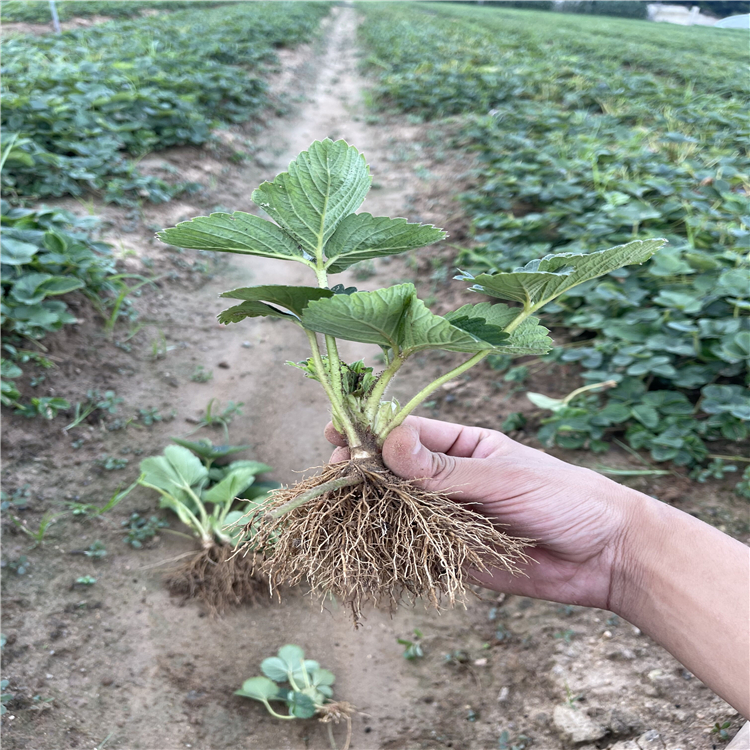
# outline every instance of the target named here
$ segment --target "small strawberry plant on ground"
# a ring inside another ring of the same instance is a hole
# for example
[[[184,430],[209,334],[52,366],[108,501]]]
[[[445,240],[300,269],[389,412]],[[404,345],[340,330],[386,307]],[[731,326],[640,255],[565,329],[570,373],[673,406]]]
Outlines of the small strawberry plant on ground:
[[[234,527],[248,509],[234,509],[235,499],[243,499],[250,508],[262,506],[269,490],[269,483],[254,483],[258,474],[270,471],[270,467],[257,461],[241,460],[220,466],[216,461],[247,448],[247,446],[213,446],[209,440],[194,442],[174,438],[177,445],[168,446],[162,455],[145,459],[140,463],[141,475],[137,483],[160,493],[160,507],[171,509],[199,541],[201,550],[185,555],[188,559],[169,571],[166,577],[167,587],[175,593],[202,600],[211,612],[220,613],[228,606],[256,600],[264,585],[263,579],[253,574],[251,560],[235,553],[237,545],[248,540],[255,532],[252,526],[241,528]]]
[[[637,241],[594,253],[550,255],[511,272],[463,276],[480,295],[509,302],[468,304],[441,317],[432,313],[408,283],[364,293],[329,282],[329,277],[360,261],[398,254],[443,240],[445,233],[434,226],[408,223],[405,219],[356,214],[370,188],[371,178],[363,155],[344,141],[324,140],[298,155],[287,171],[259,187],[251,198],[273,221],[243,212],[198,217],[159,234],[160,239],[177,246],[262,256],[301,263],[308,267],[318,286],[265,286],[235,289],[221,295],[239,303],[219,314],[220,323],[231,324],[257,316],[279,318],[299,328],[309,341],[312,357],[297,365],[306,375],[320,383],[330,401],[333,424],[348,441],[351,460],[326,467],[319,475],[277,491],[261,510],[246,517],[254,532],[245,550],[266,555],[263,565],[273,587],[297,583],[306,576],[314,592],[336,594],[350,609],[357,623],[367,602],[394,608],[402,601],[424,596],[436,606],[464,599],[468,568],[517,570],[529,541],[510,537],[474,510],[393,475],[383,464],[380,450],[389,433],[434,392],[495,352],[512,357],[546,353],[553,344],[536,313],[545,305],[577,285],[632,263],[644,263],[663,244],[663,240]],[[439,349],[468,354],[467,360],[427,385],[404,405],[385,394],[406,360],[420,352]],[[362,361],[346,363],[339,357],[338,338],[379,346],[386,366],[379,374]]]
[[[319,721],[327,725],[332,748],[337,748],[331,725],[346,721],[347,735],[343,750],[349,748],[351,737],[351,717],[355,709],[347,701],[333,701],[334,673],[322,668],[317,661],[306,659],[302,647],[288,644],[279,649],[277,656],[265,659],[261,664],[263,675],[245,680],[241,688],[234,694],[261,702],[273,717],[284,720],[307,719],[317,716]],[[271,705],[272,700],[286,705],[288,713],[280,715]]]

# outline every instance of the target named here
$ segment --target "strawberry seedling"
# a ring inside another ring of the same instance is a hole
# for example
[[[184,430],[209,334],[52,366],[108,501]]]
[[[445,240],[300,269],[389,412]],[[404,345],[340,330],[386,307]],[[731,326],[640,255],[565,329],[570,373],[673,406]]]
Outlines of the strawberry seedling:
[[[240,211],[195,218],[158,234],[163,241],[176,246],[267,257],[301,263],[316,277],[317,287],[272,285],[235,289],[221,295],[239,303],[219,314],[220,323],[228,324],[259,316],[281,319],[297,327],[308,340],[312,356],[297,367],[321,384],[330,402],[334,427],[348,440],[350,460],[327,467],[319,475],[275,492],[268,503],[245,518],[259,528],[248,548],[266,555],[264,566],[273,587],[308,579],[314,592],[336,594],[350,609],[356,624],[366,603],[384,604],[392,610],[402,601],[424,596],[436,606],[465,599],[468,568],[518,571],[530,541],[508,536],[477,511],[392,474],[382,463],[381,449],[387,436],[436,391],[493,353],[512,357],[546,354],[553,343],[535,314],[545,305],[577,285],[627,265],[647,261],[664,240],[637,241],[594,253],[549,255],[512,272],[462,276],[477,293],[516,304],[477,302],[440,316],[431,312],[409,282],[363,293],[328,280],[358,262],[398,254],[441,241],[447,234],[437,227],[358,212],[372,181],[363,155],[344,141],[316,141],[271,182],[262,183],[251,198],[273,221]],[[440,349],[469,355],[465,361],[431,382],[403,406],[385,393],[406,360],[423,351]],[[337,339],[368,343],[381,348],[385,367],[379,374],[363,362],[341,362]]]

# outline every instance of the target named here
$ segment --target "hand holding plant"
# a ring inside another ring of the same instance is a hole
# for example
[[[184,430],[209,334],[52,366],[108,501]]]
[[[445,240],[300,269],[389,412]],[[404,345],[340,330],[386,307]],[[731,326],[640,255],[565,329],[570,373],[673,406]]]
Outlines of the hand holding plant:
[[[222,295],[240,302],[219,315],[220,323],[235,323],[249,317],[270,316],[298,325],[310,343],[312,357],[298,365],[307,376],[320,382],[330,400],[334,427],[347,438],[351,458],[298,485],[278,491],[263,509],[263,518],[251,550],[268,552],[266,566],[272,585],[294,584],[306,577],[315,592],[336,594],[351,610],[356,623],[366,602],[382,603],[392,609],[401,601],[424,596],[438,607],[444,599],[450,604],[465,597],[466,568],[519,572],[529,540],[503,534],[486,516],[386,469],[380,452],[389,435],[436,390],[494,352],[514,356],[545,354],[553,344],[535,314],[541,307],[577,285],[628,264],[645,262],[664,242],[660,240],[638,241],[595,253],[552,255],[512,272],[460,277],[472,282],[471,290],[516,304],[481,302],[464,306],[442,317],[432,313],[408,283],[366,293],[330,284],[328,277],[361,261],[401,253],[442,240],[446,234],[436,227],[357,212],[372,184],[365,158],[345,141],[317,141],[290,164],[289,170],[257,188],[252,199],[274,222],[244,212],[199,217],[160,234],[160,239],[177,246],[263,256],[305,264],[316,276],[318,287],[264,286],[232,290]],[[422,389],[404,405],[386,397],[387,388],[406,360],[420,352],[438,349],[466,353],[469,358]],[[361,361],[347,365],[339,358],[337,339],[376,344],[384,354],[385,368],[379,375]],[[257,511],[247,521],[259,523]]]

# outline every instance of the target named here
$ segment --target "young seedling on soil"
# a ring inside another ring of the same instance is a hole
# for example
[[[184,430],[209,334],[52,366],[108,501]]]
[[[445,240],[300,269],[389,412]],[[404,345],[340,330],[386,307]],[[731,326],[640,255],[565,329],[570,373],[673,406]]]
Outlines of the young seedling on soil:
[[[200,541],[201,549],[169,573],[166,578],[167,585],[174,593],[201,599],[213,613],[221,612],[229,605],[254,601],[265,583],[259,576],[253,575],[251,559],[234,554],[236,545],[247,540],[251,528],[232,528],[247,510],[232,510],[236,498],[243,497],[253,509],[263,503],[267,493],[266,487],[254,493],[253,486],[257,474],[270,471],[270,467],[257,461],[236,461],[224,466],[212,465],[217,457],[229,455],[241,446],[211,446],[209,440],[195,444],[183,441],[183,445],[169,445],[162,456],[146,458],[140,463],[141,475],[137,483],[161,493],[161,507],[170,508]]]
[[[344,750],[349,747],[351,736],[351,716],[354,710],[350,703],[333,701],[333,686],[335,679],[333,673],[320,667],[318,662],[304,658],[304,651],[299,646],[288,644],[279,649],[277,656],[265,659],[261,664],[261,671],[266,675],[247,679],[235,694],[262,702],[269,713],[276,718],[286,720],[311,718],[317,715],[320,721],[327,724],[332,747],[337,747],[332,732],[331,722],[338,724],[343,719],[347,725],[347,737]],[[287,713],[278,713],[270,704],[271,700],[286,703]]]
[[[432,313],[408,283],[364,293],[330,284],[328,278],[362,261],[401,253],[443,240],[445,233],[434,226],[408,223],[406,219],[357,214],[372,182],[364,157],[344,140],[315,142],[291,163],[288,170],[258,187],[251,198],[273,221],[243,212],[198,217],[159,234],[162,240],[175,246],[262,256],[302,263],[315,275],[318,287],[264,286],[236,289],[221,295],[240,302],[218,315],[225,325],[258,316],[278,317],[300,328],[309,341],[312,356],[297,366],[322,385],[331,403],[333,424],[347,439],[352,459],[326,468],[319,475],[275,492],[265,509],[258,532],[248,550],[266,552],[265,569],[273,586],[297,583],[306,576],[314,592],[335,594],[350,607],[356,623],[367,601],[393,608],[401,601],[424,596],[436,606],[464,600],[469,568],[517,570],[529,541],[510,537],[477,511],[391,474],[382,463],[381,448],[388,434],[439,388],[495,352],[513,357],[545,354],[553,344],[535,314],[541,307],[577,285],[632,263],[643,263],[663,244],[662,240],[638,241],[587,255],[570,253],[547,256],[511,273],[464,275],[475,292],[516,304],[481,302],[466,305],[441,317]],[[464,362],[430,383],[404,405],[385,396],[390,383],[409,357],[433,348],[468,354]],[[362,362],[341,362],[336,339],[374,344],[382,349],[386,367],[378,374]],[[249,514],[247,523],[259,523],[258,514]]]

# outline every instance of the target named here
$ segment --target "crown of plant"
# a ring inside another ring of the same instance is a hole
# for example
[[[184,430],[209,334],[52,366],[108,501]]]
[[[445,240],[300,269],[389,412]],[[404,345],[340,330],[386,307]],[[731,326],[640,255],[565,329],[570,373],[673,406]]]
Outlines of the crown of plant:
[[[225,325],[260,315],[281,318],[302,328],[311,343],[312,357],[298,366],[322,384],[331,402],[334,425],[347,436],[354,457],[364,456],[381,446],[388,433],[439,386],[467,370],[493,351],[513,356],[545,354],[551,347],[552,341],[534,313],[547,303],[577,285],[628,264],[645,262],[665,241],[657,240],[637,241],[595,253],[551,255],[511,272],[458,277],[473,282],[471,289],[491,297],[516,302],[520,306],[483,302],[465,305],[441,317],[431,312],[409,282],[369,292],[329,285],[329,276],[341,272],[360,261],[398,254],[444,240],[446,232],[432,225],[411,223],[402,218],[375,217],[368,213],[357,213],[371,187],[371,177],[364,156],[345,141],[316,141],[290,164],[288,170],[253,191],[252,199],[273,221],[245,212],[217,213],[187,221],[158,234],[163,241],[176,246],[262,256],[306,264],[315,275],[318,287],[269,285],[236,289],[221,295],[241,302],[218,315]],[[387,386],[405,361],[416,352],[438,348],[472,355],[467,360],[426,387],[405,405],[384,398]],[[361,362],[342,364],[337,351],[336,338],[374,344],[382,349],[387,367],[378,376]],[[320,348],[317,333],[324,335],[325,351]]]

